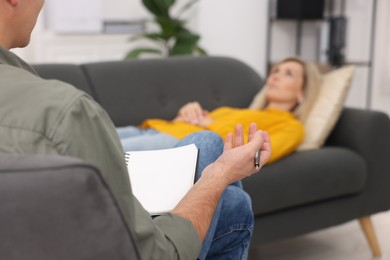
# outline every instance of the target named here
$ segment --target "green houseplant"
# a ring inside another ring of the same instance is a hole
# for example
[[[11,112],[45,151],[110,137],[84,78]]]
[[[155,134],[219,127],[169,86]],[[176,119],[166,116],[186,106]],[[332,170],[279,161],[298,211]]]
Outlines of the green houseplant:
[[[148,48],[150,47],[137,47],[128,52],[126,58],[137,58],[144,54],[157,54],[163,56],[188,55],[206,55],[206,53],[198,44],[200,36],[192,32],[186,28],[186,21],[181,18],[183,14],[195,4],[199,0],[191,0],[180,9],[177,15],[174,18],[171,13],[171,7],[175,4],[175,0],[142,0],[143,4],[154,17],[151,21],[145,21],[156,24],[160,31],[136,35],[129,40],[133,41],[137,41],[141,39],[146,39],[156,44],[156,47]]]

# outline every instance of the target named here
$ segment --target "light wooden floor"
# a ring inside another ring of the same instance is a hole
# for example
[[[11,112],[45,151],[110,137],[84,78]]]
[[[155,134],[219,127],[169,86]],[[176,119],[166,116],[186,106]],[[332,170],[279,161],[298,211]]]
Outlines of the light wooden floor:
[[[373,259],[390,260],[390,211],[378,214],[372,216],[372,220],[382,252],[382,258],[373,258],[371,252],[359,225],[359,221],[352,221],[345,224],[326,229],[291,239],[281,241],[263,245],[249,252],[249,260],[351,260],[369,260]]]

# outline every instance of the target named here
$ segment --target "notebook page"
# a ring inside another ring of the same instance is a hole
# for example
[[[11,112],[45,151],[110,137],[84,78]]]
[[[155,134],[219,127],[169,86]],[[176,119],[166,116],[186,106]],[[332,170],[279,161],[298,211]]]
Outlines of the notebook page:
[[[140,202],[143,207],[152,215],[171,211],[192,186],[194,182],[198,154],[198,150],[194,144],[170,149],[147,151],[141,151],[127,152],[126,155],[128,163],[128,170],[133,194]]]

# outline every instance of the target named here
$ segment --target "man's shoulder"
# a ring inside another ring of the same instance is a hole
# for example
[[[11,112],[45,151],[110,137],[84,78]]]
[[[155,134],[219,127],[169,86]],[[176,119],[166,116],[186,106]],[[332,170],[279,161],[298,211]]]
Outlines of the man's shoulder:
[[[11,96],[20,100],[27,99],[31,102],[35,102],[35,105],[44,104],[54,99],[57,103],[58,106],[64,105],[77,96],[87,95],[70,84],[60,81],[43,79],[36,75],[35,75],[28,71],[15,67],[7,65],[0,65],[0,80],[2,88],[0,91],[2,92],[2,96]]]
[[[43,79],[25,70],[10,66],[5,65],[0,65],[0,103],[3,109],[0,112],[1,124],[17,127],[21,127],[25,129],[35,129],[42,130],[46,125],[57,121],[59,117],[69,109],[76,101],[84,98],[90,100],[87,94],[66,83],[60,81]],[[42,124],[37,123],[42,121]]]

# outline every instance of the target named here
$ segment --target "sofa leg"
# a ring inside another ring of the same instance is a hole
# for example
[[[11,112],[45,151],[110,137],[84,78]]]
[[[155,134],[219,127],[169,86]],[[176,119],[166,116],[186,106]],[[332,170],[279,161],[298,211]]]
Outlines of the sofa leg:
[[[365,217],[359,218],[359,222],[362,229],[368,242],[374,257],[380,257],[381,255],[381,251],[377,240],[376,235],[370,216]]]

